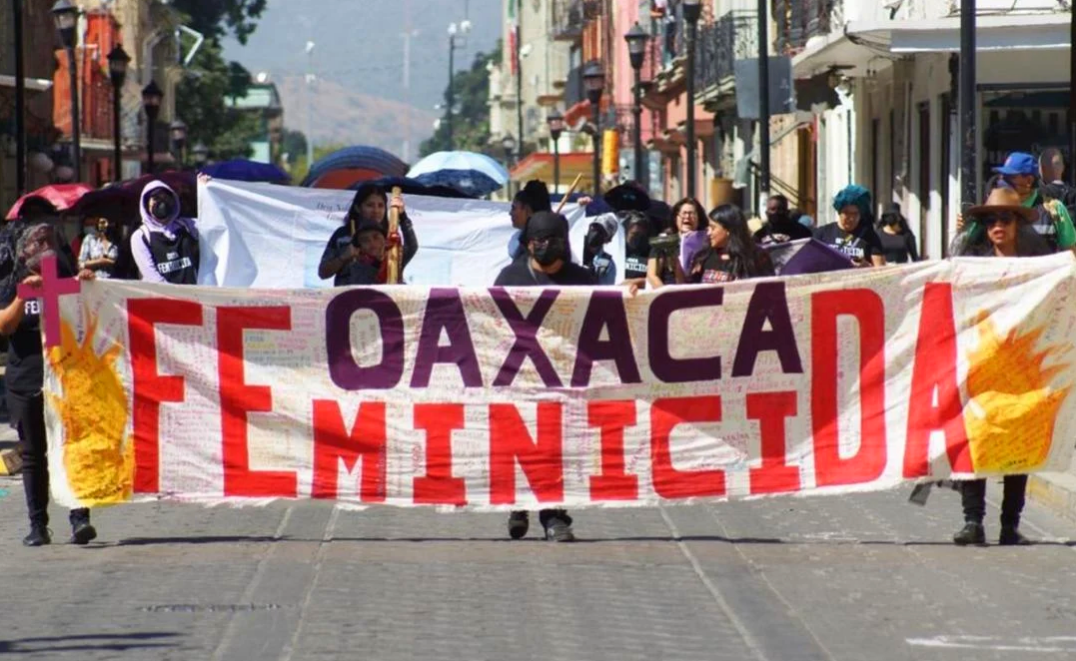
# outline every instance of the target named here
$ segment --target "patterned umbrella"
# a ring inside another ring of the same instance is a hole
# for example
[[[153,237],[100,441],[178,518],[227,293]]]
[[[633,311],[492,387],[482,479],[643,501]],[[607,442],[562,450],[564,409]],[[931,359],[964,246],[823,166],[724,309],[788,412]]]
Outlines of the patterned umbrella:
[[[509,181],[509,175],[506,169],[491,158],[483,154],[465,151],[437,152],[426,157],[412,167],[407,176],[429,186],[438,185],[449,186],[474,197],[480,197],[500,189]]]

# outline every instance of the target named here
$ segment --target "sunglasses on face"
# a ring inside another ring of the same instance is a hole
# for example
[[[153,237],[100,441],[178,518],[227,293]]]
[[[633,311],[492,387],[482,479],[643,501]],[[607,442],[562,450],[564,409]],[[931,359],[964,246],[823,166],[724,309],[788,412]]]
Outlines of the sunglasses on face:
[[[982,222],[985,227],[989,228],[996,224],[999,224],[1003,226],[1008,226],[1015,222],[1015,217],[1010,214],[996,214],[985,217]]]

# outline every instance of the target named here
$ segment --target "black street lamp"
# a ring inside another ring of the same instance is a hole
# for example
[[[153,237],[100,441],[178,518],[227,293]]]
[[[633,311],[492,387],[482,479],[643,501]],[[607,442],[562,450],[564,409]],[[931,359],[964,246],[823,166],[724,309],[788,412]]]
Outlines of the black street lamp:
[[[188,129],[187,125],[181,120],[177,118],[169,125],[170,139],[173,154],[179,165],[179,169],[182,170],[184,162],[184,150],[186,142]]]
[[[644,154],[641,142],[642,89],[641,78],[641,70],[644,63],[646,47],[650,35],[636,22],[633,26],[624,36],[628,46],[631,66],[634,74],[634,84],[633,88],[634,100],[633,107],[634,127],[633,131],[635,180],[645,186]]]
[[[565,121],[563,116],[555,107],[547,116],[547,123],[551,138],[554,154],[554,191],[558,191],[560,178],[560,165],[559,140],[565,127]]]
[[[114,143],[114,161],[113,180],[119,182],[122,178],[121,118],[121,97],[130,58],[121,45],[117,45],[110,52],[107,57],[109,65],[109,73],[113,91],[113,121]]]
[[[458,25],[452,22],[448,28],[449,42],[449,59],[448,86],[446,95],[447,107],[447,139],[449,152],[454,149],[454,140],[453,129],[455,108],[454,71],[454,57],[456,48],[463,48],[466,43],[466,37],[471,28],[471,23],[465,19]]]
[[[599,61],[592,61],[586,65],[583,73],[584,85],[588,100],[592,106],[593,124],[593,161],[594,197],[601,193],[600,169],[601,124],[600,117],[600,103],[605,84],[605,74]]]
[[[27,164],[26,145],[25,112],[25,90],[23,28],[23,5],[22,0],[12,0],[15,56],[14,60],[15,72],[15,107],[14,112],[16,140],[16,169],[17,175],[16,194],[21,197],[26,191]]]
[[[514,137],[511,133],[506,133],[500,142],[505,153],[505,167],[510,169],[512,161],[517,145],[516,139]],[[511,191],[511,182],[509,182],[509,188]]]
[[[199,168],[207,162],[209,150],[205,144],[200,141],[192,148],[191,152],[194,162]]]
[[[81,181],[81,155],[77,66],[75,51],[76,41],[76,28],[79,12],[78,8],[68,0],[57,0],[51,10],[63,46],[67,54],[69,66],[72,132],[72,157],[75,176],[75,181]]]
[[[154,172],[155,166],[154,158],[155,126],[163,97],[163,93],[153,80],[142,90],[142,96],[143,106],[148,120],[147,129],[147,167],[151,175]]]
[[[683,16],[687,24],[686,42],[687,54],[686,81],[687,89],[687,105],[686,109],[687,133],[687,189],[688,197],[694,198],[696,194],[696,168],[695,113],[695,74],[697,30],[702,8],[699,0],[684,0],[682,6]],[[764,21],[766,17],[762,16],[759,20]]]

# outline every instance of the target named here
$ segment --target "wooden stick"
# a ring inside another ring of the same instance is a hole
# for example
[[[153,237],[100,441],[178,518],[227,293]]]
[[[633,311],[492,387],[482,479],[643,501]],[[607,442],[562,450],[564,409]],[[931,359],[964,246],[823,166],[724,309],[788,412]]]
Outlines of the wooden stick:
[[[564,195],[557,208],[555,213],[560,214],[567,202],[570,196],[575,190],[581,179],[582,173],[578,174],[568,190]]]
[[[387,284],[398,284],[400,281],[400,272],[401,250],[399,245],[391,247],[388,251],[386,257],[388,260]],[[388,215],[389,227],[389,236],[393,236],[398,232],[399,222],[399,212],[397,208],[390,206]],[[402,192],[400,187],[394,187],[391,192],[393,200],[399,199]]]

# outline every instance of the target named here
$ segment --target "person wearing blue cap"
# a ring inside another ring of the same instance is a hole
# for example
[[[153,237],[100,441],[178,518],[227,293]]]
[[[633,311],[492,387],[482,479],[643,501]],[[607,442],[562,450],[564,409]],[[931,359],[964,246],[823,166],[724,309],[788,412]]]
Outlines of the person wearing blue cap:
[[[1038,174],[1038,165],[1035,158],[1027,152],[1011,152],[1002,166],[994,168],[994,172],[1002,176],[1003,183],[1017,192],[1023,206],[1034,211],[1034,219],[1030,225],[1047,243],[1054,252],[1076,247],[1076,233],[1071,216],[1063,203],[1042,194]]]

